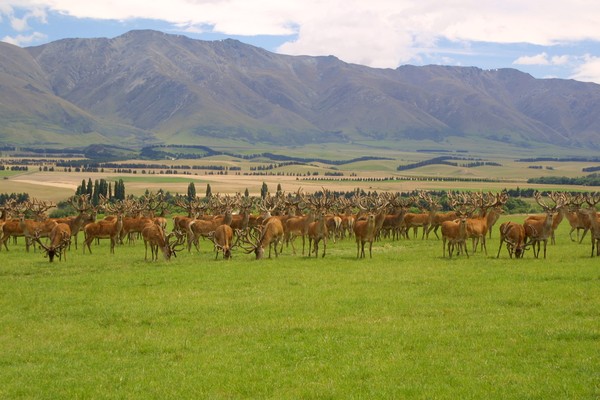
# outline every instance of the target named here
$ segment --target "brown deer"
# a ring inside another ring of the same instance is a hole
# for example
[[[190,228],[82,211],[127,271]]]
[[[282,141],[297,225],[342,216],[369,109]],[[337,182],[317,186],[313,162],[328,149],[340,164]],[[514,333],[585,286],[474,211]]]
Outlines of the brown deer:
[[[19,213],[19,225],[25,237],[26,245],[26,250],[29,251],[29,247],[35,233],[40,237],[49,237],[51,230],[58,224],[54,220],[46,219],[44,215],[34,211],[36,215],[36,219],[26,219],[24,213]],[[35,208],[36,200],[34,199],[32,203],[28,204],[27,208],[32,211],[34,206]]]
[[[510,258],[513,258],[513,254],[517,258],[523,258],[524,253],[529,247],[530,243],[526,241],[526,234],[524,226],[520,224],[512,222],[503,222],[499,228],[500,234],[500,242],[497,257],[498,259],[503,245],[505,243]]]
[[[596,256],[600,256],[600,222],[599,217],[597,213],[596,206],[600,201],[600,193],[595,193],[586,195],[586,201],[589,207],[586,209],[582,209],[582,212],[587,215],[590,222],[590,226],[591,240],[592,246],[591,257],[594,257],[594,253],[596,250]]]
[[[83,252],[85,253],[86,246],[91,255],[91,244],[94,239],[110,239],[110,253],[113,254],[115,245],[119,242],[121,230],[123,226],[123,215],[127,209],[127,205],[124,203],[121,203],[113,205],[106,204],[104,207],[108,212],[115,213],[117,217],[113,220],[93,222],[85,226],[84,231],[85,240],[84,241]]]
[[[57,255],[61,261],[63,255],[66,262],[66,250],[70,243],[72,231],[69,225],[65,223],[57,223],[50,233],[49,237],[50,243],[47,245],[43,244],[40,239],[39,232],[35,232],[31,238],[38,243],[46,252],[46,256],[49,258],[49,262],[53,262],[55,256]]]
[[[93,207],[89,201],[89,195],[85,194],[86,195],[73,196],[68,199],[68,203],[79,213],[75,216],[52,219],[58,223],[64,223],[68,224],[71,230],[72,239],[74,239],[75,249],[77,249],[78,241],[78,233],[82,230],[84,226],[91,222],[95,222],[97,208]]]
[[[539,258],[539,253],[541,249],[541,242],[544,242],[544,260],[546,256],[547,243],[552,234],[552,228],[553,218],[557,211],[557,208],[563,207],[564,198],[556,198],[554,206],[551,206],[542,200],[540,192],[536,191],[534,195],[536,201],[542,208],[545,212],[546,217],[542,220],[535,218],[526,218],[524,225],[525,231],[528,239],[531,243],[535,258]]]
[[[323,242],[323,250],[322,257],[326,256],[327,239],[329,234],[327,224],[327,213],[330,209],[333,203],[333,199],[329,191],[323,188],[322,195],[318,199],[314,196],[309,197],[308,200],[311,205],[312,210],[316,216],[316,220],[312,222],[308,225],[309,251],[308,256],[310,257],[313,251],[318,258],[318,248],[321,241]],[[314,250],[310,248],[314,245]]]
[[[271,258],[271,248],[273,247],[277,258],[280,251],[278,249],[278,245],[282,245],[283,235],[284,235],[283,226],[280,220],[276,218],[272,218],[264,225],[260,231],[258,229],[248,230],[244,236],[239,238],[242,242],[250,246],[250,247],[241,246],[247,253],[254,252],[257,260],[263,258],[265,247],[269,246],[269,258]],[[255,234],[251,237],[254,232]]]
[[[426,203],[426,206],[421,207],[418,199],[414,198],[415,204],[420,207],[423,212],[421,213],[406,213],[404,217],[404,224],[406,227],[408,239],[408,232],[412,227],[414,239],[417,237],[417,231],[418,227],[422,227],[423,231],[422,235],[422,239],[428,239],[429,227],[432,223],[436,213],[439,208],[439,204],[437,200],[433,199],[430,194],[420,191],[417,196]]]
[[[183,245],[183,241],[185,240],[185,236],[180,232],[172,232],[167,235],[161,226],[151,221],[142,229],[141,233],[144,241],[145,249],[145,260],[147,260],[147,250],[149,244],[151,251],[151,261],[158,261],[158,252],[160,248],[166,261],[171,260],[171,257],[176,256],[176,252],[180,250]]]
[[[473,254],[477,251],[477,246],[481,241],[481,247],[487,256],[486,238],[488,231],[488,210],[492,208],[501,207],[502,203],[501,194],[495,195],[490,192],[485,196],[481,192],[477,193],[473,193],[470,198],[471,205],[475,208],[480,208],[480,216],[467,219],[467,234],[469,238],[472,238],[473,244]]]
[[[223,252],[223,259],[231,259],[231,250],[233,246],[233,229],[229,225],[223,224],[217,227],[214,231],[209,233],[208,238],[213,242],[215,251],[215,260],[218,258],[219,252]],[[239,230],[240,234],[242,230]]]
[[[450,205],[453,208],[457,215],[457,219],[452,221],[446,221],[442,222],[441,227],[443,250],[443,257],[445,257],[446,247],[447,247],[449,258],[451,258],[455,247],[457,247],[457,254],[460,254],[461,250],[464,250],[465,255],[469,258],[466,242],[468,234],[467,229],[467,222],[469,214],[473,211],[467,207],[472,206],[471,200],[464,194],[459,200],[454,194],[448,192],[448,196]]]

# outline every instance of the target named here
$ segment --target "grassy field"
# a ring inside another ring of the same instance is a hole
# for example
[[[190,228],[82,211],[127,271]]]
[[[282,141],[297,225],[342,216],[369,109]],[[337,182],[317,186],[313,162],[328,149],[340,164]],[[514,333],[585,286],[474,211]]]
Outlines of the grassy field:
[[[201,253],[182,253],[173,261],[145,262],[143,244],[117,247],[116,254],[110,256],[107,242],[93,248],[93,255],[71,250],[66,261],[50,264],[39,252],[26,254],[22,243],[1,254],[0,283],[0,348],[0,397],[9,399],[116,398],[297,399],[301,398],[534,399],[596,399],[600,397],[600,258],[591,258],[588,237],[582,245],[569,242],[567,225],[561,225],[555,246],[549,246],[547,260],[534,259],[530,251],[522,260],[509,260],[505,250],[497,260],[497,228],[488,246],[488,253],[443,260],[440,240],[384,241],[374,244],[373,259],[356,260],[356,247],[350,240],[329,245],[325,259],[306,258],[287,250],[277,259],[255,260],[237,249],[232,261],[215,260],[207,242],[201,242]]]

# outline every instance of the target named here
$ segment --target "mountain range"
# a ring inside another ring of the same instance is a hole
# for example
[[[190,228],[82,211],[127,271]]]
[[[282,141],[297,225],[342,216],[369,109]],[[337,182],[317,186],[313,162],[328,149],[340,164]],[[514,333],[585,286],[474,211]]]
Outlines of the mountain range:
[[[518,146],[552,145],[570,148],[600,149],[600,85],[560,79],[538,79],[514,69],[485,70],[474,67],[400,65],[398,69],[378,69],[346,63],[334,57],[291,56],[276,54],[235,40],[205,41],[143,29],[109,39],[64,39],[39,46],[23,48],[0,42],[0,143],[54,147],[104,143],[138,147],[150,144],[199,144],[205,139],[281,145],[301,145],[309,143],[348,143],[366,141],[432,140],[441,143],[452,137],[471,137]]]

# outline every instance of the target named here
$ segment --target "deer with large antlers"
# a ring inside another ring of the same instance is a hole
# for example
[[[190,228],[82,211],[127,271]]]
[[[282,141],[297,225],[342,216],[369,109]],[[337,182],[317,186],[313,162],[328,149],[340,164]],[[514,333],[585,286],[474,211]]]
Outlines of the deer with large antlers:
[[[314,250],[315,257],[318,257],[318,248],[321,241],[323,242],[323,250],[322,257],[325,257],[326,253],[327,241],[329,234],[327,224],[327,214],[333,204],[333,198],[328,190],[323,187],[322,194],[318,199],[314,196],[309,197],[308,201],[311,205],[312,210],[315,214],[315,221],[311,222],[308,226],[309,250],[309,258]],[[314,248],[312,251],[311,248],[314,244]]]
[[[302,237],[302,255],[305,255],[305,249],[306,237],[308,234],[309,226],[315,219],[315,210],[311,207],[307,215],[293,216],[287,218],[284,223],[284,232],[286,245],[291,243],[293,254],[296,254],[294,243],[294,239],[297,237]],[[302,193],[301,189],[298,189],[297,196],[300,200],[294,203],[299,210],[301,208],[301,204],[308,205],[309,201],[306,196]]]
[[[367,216],[364,218],[359,218],[354,224],[354,233],[357,246],[357,258],[365,258],[365,253],[364,248],[366,243],[369,243],[369,250],[370,258],[372,258],[372,245],[378,233],[377,224],[378,217],[386,215],[386,210],[389,205],[387,201],[383,202],[378,202],[373,199],[368,200],[362,197],[358,196],[355,199],[355,205]]]
[[[46,255],[49,259],[49,262],[52,262],[57,254],[62,261],[63,255],[66,262],[66,252],[71,240],[71,229],[69,225],[65,223],[57,223],[50,233],[49,238],[50,242],[49,245],[45,245],[40,239],[39,232],[35,232],[32,237],[33,240],[37,242],[40,247],[46,251]]]
[[[524,225],[525,231],[528,238],[531,242],[535,258],[539,258],[539,253],[541,249],[541,242],[544,242],[544,260],[546,257],[547,243],[552,234],[553,230],[552,228],[553,218],[557,211],[557,209],[564,205],[564,198],[556,198],[554,206],[552,206],[542,200],[540,192],[536,191],[534,195],[535,200],[545,212],[545,218],[542,220],[535,218],[526,218]]]
[[[589,207],[581,210],[588,217],[590,224],[591,228],[590,228],[592,248],[591,256],[594,257],[594,251],[596,251],[596,256],[600,256],[600,222],[599,217],[597,213],[596,205],[600,202],[600,193],[596,192],[596,193],[585,195],[586,201]]]
[[[240,241],[250,246],[250,247],[241,245],[248,255],[248,253],[254,252],[257,260],[263,258],[265,249],[268,245],[269,249],[269,258],[271,258],[271,248],[274,248],[275,256],[278,257],[279,252],[278,247],[280,244],[282,248],[282,241],[284,233],[283,226],[280,220],[276,218],[272,218],[262,227],[261,231],[256,228],[246,231],[245,235],[239,237]]]
[[[467,233],[468,237],[472,238],[473,244],[473,253],[476,252],[479,242],[481,242],[481,247],[487,256],[486,238],[488,231],[488,210],[492,208],[501,207],[503,203],[501,194],[494,195],[491,192],[486,195],[477,191],[470,196],[470,203],[475,209],[479,207],[480,213],[478,217],[469,218],[467,222]]]
[[[209,233],[208,238],[213,242],[215,251],[215,261],[221,251],[223,254],[223,258],[228,260],[232,258],[231,250],[233,246],[233,229],[229,225],[223,224],[217,227],[214,231]],[[238,233],[238,237],[243,234],[241,229],[237,231]]]
[[[500,227],[500,243],[497,256],[499,259],[500,252],[504,243],[506,243],[506,247],[510,258],[513,258],[513,254],[517,258],[523,258],[525,251],[529,248],[530,242],[526,242],[526,234],[524,226],[520,224],[512,222],[503,222]]]
[[[60,218],[51,219],[58,223],[66,223],[70,227],[72,239],[74,240],[76,250],[78,242],[77,239],[78,234],[83,228],[87,224],[95,221],[97,210],[89,201],[89,195],[85,194],[83,195],[73,196],[66,201],[79,213],[75,216]]]
[[[406,213],[404,217],[404,224],[406,227],[408,239],[408,232],[412,227],[414,239],[417,237],[417,229],[421,226],[423,230],[422,239],[428,239],[429,227],[432,223],[436,213],[440,206],[438,201],[429,194],[419,190],[418,195],[419,199],[415,198],[413,196],[414,203],[422,209],[422,213]],[[427,204],[423,207],[420,206],[419,198]]]
[[[33,239],[33,235],[36,234],[40,237],[49,237],[51,230],[57,225],[56,221],[46,218],[44,213],[52,206],[52,203],[44,202],[34,199],[26,205],[27,210],[33,212],[36,217],[33,219],[25,219],[25,212],[21,212],[19,215],[19,225],[25,237],[26,245],[26,250],[29,251],[30,244]]]
[[[450,259],[456,246],[458,255],[462,250],[468,258],[469,257],[466,242],[468,234],[467,229],[467,221],[469,214],[473,211],[468,207],[472,207],[470,199],[469,200],[465,194],[459,199],[452,193],[448,191],[449,204],[453,208],[457,215],[457,219],[452,221],[446,221],[442,222],[441,227],[443,250],[443,257],[445,257],[446,246],[447,246],[448,253]]]
[[[158,254],[159,248],[163,255],[166,261],[170,260],[172,256],[176,256],[176,252],[180,250],[183,245],[185,238],[183,234],[179,232],[172,232],[167,235],[161,226],[153,222],[148,222],[141,232],[145,246],[145,260],[147,260],[147,250],[149,244],[151,251],[151,261],[158,261]]]
[[[94,222],[85,226],[84,231],[85,239],[83,249],[84,254],[86,246],[91,255],[91,244],[94,239],[110,239],[110,253],[113,254],[115,245],[119,243],[121,230],[123,226],[123,216],[127,208],[127,204],[123,202],[113,205],[108,204],[104,201],[104,207],[106,211],[116,214],[115,220]]]

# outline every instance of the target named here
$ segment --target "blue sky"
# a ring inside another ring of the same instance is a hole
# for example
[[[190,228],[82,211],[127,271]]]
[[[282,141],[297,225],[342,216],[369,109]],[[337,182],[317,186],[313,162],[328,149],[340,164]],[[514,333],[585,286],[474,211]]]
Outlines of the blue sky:
[[[38,45],[65,38],[115,37],[133,29],[153,29],[204,40],[232,38],[278,53],[294,55],[333,55],[345,61],[380,68],[394,68],[406,64],[420,65],[433,64],[480,67],[484,69],[515,68],[529,73],[537,78],[558,78],[600,83],[600,2],[585,0],[560,1],[548,0],[491,1],[479,0],[291,0],[135,0],[106,1],[60,0],[0,0],[0,40],[23,47]]]

